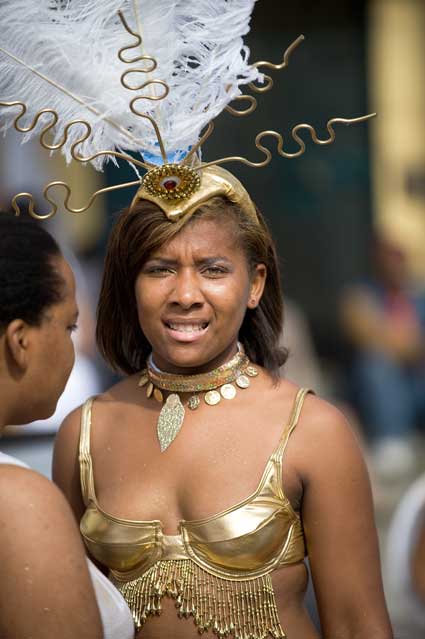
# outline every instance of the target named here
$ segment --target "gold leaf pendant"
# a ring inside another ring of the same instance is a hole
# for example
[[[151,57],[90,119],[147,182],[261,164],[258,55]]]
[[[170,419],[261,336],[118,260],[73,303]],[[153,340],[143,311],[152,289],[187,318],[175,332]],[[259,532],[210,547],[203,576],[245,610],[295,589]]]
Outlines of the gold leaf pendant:
[[[160,444],[161,452],[164,452],[174,440],[181,428],[184,419],[185,411],[184,407],[178,395],[174,393],[169,395],[165,403],[160,412],[157,425],[157,431],[158,439]]]

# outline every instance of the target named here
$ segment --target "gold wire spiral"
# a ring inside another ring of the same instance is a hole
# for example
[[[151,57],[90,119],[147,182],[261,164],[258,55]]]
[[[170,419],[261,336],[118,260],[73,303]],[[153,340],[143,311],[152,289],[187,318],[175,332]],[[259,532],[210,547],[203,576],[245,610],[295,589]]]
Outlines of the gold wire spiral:
[[[157,122],[149,115],[136,109],[136,103],[141,100],[150,100],[157,101],[165,99],[169,93],[169,85],[163,80],[150,79],[137,86],[130,86],[127,82],[127,77],[131,74],[138,74],[136,73],[148,74],[152,73],[157,67],[157,61],[151,56],[143,54],[129,59],[124,58],[124,52],[140,47],[142,44],[142,38],[140,34],[132,30],[126,20],[121,10],[119,10],[118,15],[126,31],[135,38],[135,42],[122,48],[118,52],[118,56],[121,61],[127,64],[130,64],[147,61],[151,62],[152,66],[147,69],[143,68],[131,69],[124,72],[121,76],[121,83],[126,89],[134,91],[140,91],[149,87],[153,88],[153,95],[148,95],[138,96],[132,99],[129,106],[134,115],[147,119],[153,126],[160,149],[163,162],[168,163],[167,155],[161,134]],[[154,91],[156,86],[162,87],[163,91],[162,95],[157,96]]]
[[[257,61],[253,66],[257,68],[266,67],[273,70],[281,70],[285,69],[288,65],[290,56],[295,49],[303,42],[305,38],[303,34],[300,34],[289,46],[284,53],[282,63],[278,64],[275,64],[268,61]],[[269,91],[273,86],[273,79],[269,76],[265,75],[266,82],[266,86],[259,86],[254,83],[249,83],[249,87],[253,90],[257,92],[262,93]]]
[[[50,120],[43,126],[39,135],[40,145],[48,151],[55,151],[60,149],[68,142],[70,129],[79,125],[86,129],[71,146],[71,155],[74,160],[85,163],[105,155],[126,161],[147,170],[151,169],[153,165],[139,160],[128,154],[111,150],[100,151],[88,156],[77,155],[77,147],[88,139],[92,133],[91,125],[87,121],[79,119],[66,124],[61,140],[54,144],[47,141],[46,136],[53,132],[59,120],[59,114],[53,109],[46,108],[36,112],[30,125],[24,126],[19,123],[27,112],[27,105],[20,101],[0,102],[0,107],[19,107],[19,112],[14,120],[13,125],[18,132],[27,133],[33,130],[44,115],[50,116]],[[141,39],[140,35],[131,30],[122,13],[118,12],[121,21],[127,31],[136,38],[136,42],[120,49],[117,55],[121,61],[128,64],[144,61],[150,61],[151,67],[147,69],[133,69],[125,71],[121,77],[121,83],[126,89],[135,90],[142,90],[151,85],[161,85],[164,91],[162,96],[139,96],[130,101],[130,109],[136,116],[148,119],[153,126],[161,151],[162,156],[165,162],[167,158],[159,129],[155,121],[151,116],[139,112],[135,106],[138,100],[145,99],[157,100],[165,98],[169,92],[168,84],[160,80],[149,80],[135,87],[129,86],[126,78],[132,73],[150,73],[157,68],[157,61],[151,56],[142,55],[129,59],[124,56],[125,52],[141,45]],[[64,203],[65,208],[72,213],[79,213],[88,210],[98,195],[115,190],[126,188],[140,184],[140,180],[134,181],[103,188],[94,192],[86,205],[77,208],[71,207],[69,203],[72,195],[71,189],[68,184],[62,181],[54,181],[47,184],[43,191],[44,197],[51,206],[50,210],[44,214],[36,213],[33,193],[21,192],[15,195],[12,200],[12,206],[16,215],[20,214],[19,199],[24,198],[28,199],[28,211],[31,216],[37,219],[47,219],[52,217],[56,214],[58,206],[49,196],[50,189],[60,186],[64,188],[66,192]],[[79,102],[118,130],[133,143],[141,145],[142,142],[133,137],[129,131],[101,113],[94,107],[85,103],[66,89],[1,47],[0,51],[38,76]]]
[[[49,197],[49,191],[55,187],[63,187],[66,192],[66,196],[63,202],[65,208],[71,213],[78,214],[88,210],[98,196],[105,193],[133,186],[140,185],[140,180],[136,180],[131,182],[105,187],[94,192],[85,205],[78,208],[71,207],[69,203],[72,196],[72,192],[70,187],[66,182],[60,181],[53,181],[47,184],[43,190],[43,195],[46,201],[51,205],[51,209],[46,213],[40,214],[35,211],[35,206],[34,197],[31,193],[25,192],[21,192],[15,195],[12,200],[12,206],[16,216],[20,215],[20,208],[18,200],[24,198],[28,198],[28,211],[29,215],[38,220],[43,220],[51,218],[57,213],[58,205]]]
[[[239,101],[246,101],[249,103],[246,109],[238,110],[228,104],[225,108],[225,110],[233,115],[238,117],[242,117],[250,114],[254,112],[257,107],[257,101],[255,97],[247,94],[243,94],[234,98],[232,102]]]
[[[205,133],[202,133],[197,143],[191,148],[182,161],[182,165],[183,164],[187,165],[196,152],[204,143],[208,139],[212,133],[214,129],[214,122],[210,121],[207,126]]]
[[[88,156],[77,155],[76,148],[90,137],[92,130],[91,126],[87,121],[81,120],[74,120],[70,122],[65,126],[62,138],[60,141],[54,144],[47,142],[45,137],[48,133],[53,131],[59,120],[58,114],[55,110],[46,108],[39,111],[35,114],[31,123],[26,126],[22,126],[18,123],[25,115],[27,111],[27,107],[24,102],[16,101],[11,102],[0,102],[0,106],[5,107],[19,107],[20,111],[14,120],[14,127],[18,132],[27,133],[34,130],[42,116],[47,114],[52,116],[51,121],[47,123],[43,126],[39,135],[39,141],[41,146],[50,151],[55,151],[62,148],[67,142],[69,138],[69,132],[72,127],[79,125],[85,128],[86,132],[81,134],[71,147],[71,155],[74,160],[82,163],[86,163],[104,155],[109,155],[121,159],[132,162],[144,168],[149,168],[150,165],[135,159],[131,156],[125,153],[110,150],[100,151]]]
[[[292,42],[284,52],[282,63],[276,64],[266,61],[259,61],[251,65],[255,68],[265,67],[275,70],[283,70],[288,66],[290,57],[293,52],[305,38],[303,34],[302,34]],[[257,107],[258,103],[255,97],[248,94],[243,94],[234,98],[234,101],[248,101],[249,105],[246,109],[238,110],[228,104],[224,109],[233,115],[241,117],[251,114]],[[248,86],[251,90],[257,93],[264,93],[270,90],[273,86],[273,81],[271,77],[267,75],[264,75],[265,84],[260,86],[256,85],[254,82],[250,82]]]
[[[241,156],[231,156],[210,162],[201,164],[199,169],[203,169],[209,166],[221,164],[229,162],[240,162],[251,167],[258,168],[264,167],[268,165],[272,158],[272,154],[270,150],[261,143],[262,139],[268,136],[275,138],[277,141],[277,152],[283,157],[291,159],[301,156],[305,152],[306,146],[302,138],[298,135],[298,131],[304,129],[308,130],[314,143],[318,145],[327,145],[332,143],[335,139],[336,135],[332,125],[337,124],[343,124],[348,125],[369,120],[377,114],[374,113],[363,116],[349,119],[343,118],[333,118],[328,121],[326,127],[329,134],[328,138],[323,140],[318,137],[315,128],[309,124],[299,124],[293,127],[291,131],[292,138],[298,143],[299,147],[297,151],[292,153],[284,151],[283,146],[284,141],[282,134],[272,130],[266,130],[259,133],[255,139],[255,147],[266,156],[263,161],[255,162],[248,160]]]
[[[85,132],[80,135],[71,147],[71,155],[73,159],[81,163],[85,163],[105,155],[111,156],[131,162],[143,168],[150,169],[149,165],[125,153],[108,150],[98,152],[88,156],[77,155],[77,147],[88,139],[92,133],[92,129],[89,123],[83,120],[75,120],[70,122],[65,126],[62,138],[55,144],[47,142],[46,136],[53,131],[59,119],[58,113],[52,109],[42,109],[35,114],[31,123],[26,126],[20,125],[20,121],[25,115],[28,109],[24,102],[16,101],[11,102],[0,102],[0,107],[19,107],[19,112],[14,119],[13,125],[18,132],[27,133],[33,130],[44,115],[51,116],[49,121],[43,126],[39,135],[40,145],[48,151],[55,151],[62,148],[68,140],[71,128],[79,125],[85,128]],[[65,182],[57,181],[51,182],[44,188],[43,196],[53,206],[46,214],[36,214],[34,198],[31,193],[23,192],[16,194],[12,200],[12,206],[17,216],[21,213],[18,200],[24,197],[29,199],[28,206],[28,211],[31,216],[37,219],[46,219],[54,216],[57,210],[57,205],[49,198],[48,193],[52,186],[63,186],[67,191],[67,196],[64,201],[65,208],[72,213],[79,213],[88,209],[99,194],[139,184],[141,180],[100,189],[93,194],[87,205],[79,208],[73,208],[68,205],[71,195],[71,189]]]

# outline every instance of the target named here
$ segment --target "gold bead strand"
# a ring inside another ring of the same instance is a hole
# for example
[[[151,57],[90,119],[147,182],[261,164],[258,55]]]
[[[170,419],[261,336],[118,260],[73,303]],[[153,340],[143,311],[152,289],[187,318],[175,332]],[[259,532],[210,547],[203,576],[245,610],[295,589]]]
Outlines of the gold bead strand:
[[[211,577],[207,572],[206,574],[206,580],[208,592],[207,603],[208,610],[208,614],[207,629],[213,627],[214,617],[214,597],[213,586],[212,582]]]
[[[190,605],[192,593],[193,585],[193,566],[192,562],[188,562],[187,565],[186,589],[185,606],[185,617],[188,618],[191,613],[191,605]]]
[[[182,588],[181,598],[182,602],[180,610],[180,615],[187,618],[187,610],[188,588],[188,575],[190,566],[190,562],[185,562],[183,569]]]
[[[274,636],[277,639],[286,639],[286,635],[281,626],[280,622],[274,594],[273,588],[270,575],[266,575],[269,585],[269,593],[271,620],[271,628],[273,628]]]
[[[257,600],[256,604],[260,620],[261,636],[266,636],[267,630],[267,626],[265,617],[263,613],[262,603],[264,596],[262,590],[262,581],[259,577],[257,580],[257,589],[256,587]]]
[[[236,612],[237,614],[235,626],[235,639],[241,639],[241,633],[243,625],[242,613],[241,600],[241,582],[236,582]]]
[[[198,570],[202,578],[202,599],[203,617],[202,615],[203,631],[205,632],[209,630],[210,624],[209,599],[209,575],[198,567]]]
[[[218,625],[218,635],[221,639],[223,636],[223,626],[224,608],[224,604],[222,596],[222,580],[214,576],[215,582],[217,602],[218,616],[217,615]]]

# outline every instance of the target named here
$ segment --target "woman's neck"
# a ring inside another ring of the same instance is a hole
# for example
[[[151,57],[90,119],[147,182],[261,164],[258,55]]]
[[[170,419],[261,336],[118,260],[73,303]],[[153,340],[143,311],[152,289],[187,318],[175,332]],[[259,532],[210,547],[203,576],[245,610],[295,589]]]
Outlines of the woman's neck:
[[[179,366],[172,362],[171,363],[154,352],[153,351],[150,357],[150,364],[156,369],[161,372],[185,376],[201,374],[207,373],[221,366],[230,360],[242,347],[239,342],[234,342],[217,356],[207,362],[197,366]]]
[[[1,437],[6,426],[23,423],[26,423],[19,420],[19,415],[22,411],[23,406],[25,406],[25,393],[23,393],[21,387],[17,388],[17,384],[7,375],[3,374],[0,367],[0,386],[1,390],[0,407],[0,437]]]
[[[10,424],[11,417],[10,415],[10,411],[6,405],[6,403],[3,399],[0,403],[0,438],[3,434],[3,432],[5,428],[8,424]],[[3,394],[3,387],[2,389],[2,396]]]

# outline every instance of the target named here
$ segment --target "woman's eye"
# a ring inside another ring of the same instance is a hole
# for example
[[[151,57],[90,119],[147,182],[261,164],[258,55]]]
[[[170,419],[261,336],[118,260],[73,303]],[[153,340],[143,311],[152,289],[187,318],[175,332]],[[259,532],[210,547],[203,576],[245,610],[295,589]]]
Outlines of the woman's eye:
[[[218,266],[211,266],[206,268],[203,272],[208,275],[217,276],[222,275],[228,272],[225,268]]]
[[[71,333],[75,332],[78,328],[78,324],[77,323],[73,323],[67,327],[67,330]]]
[[[172,269],[168,267],[163,267],[157,266],[159,267],[150,267],[145,271],[149,274],[156,275],[161,275],[166,274],[173,273]]]

